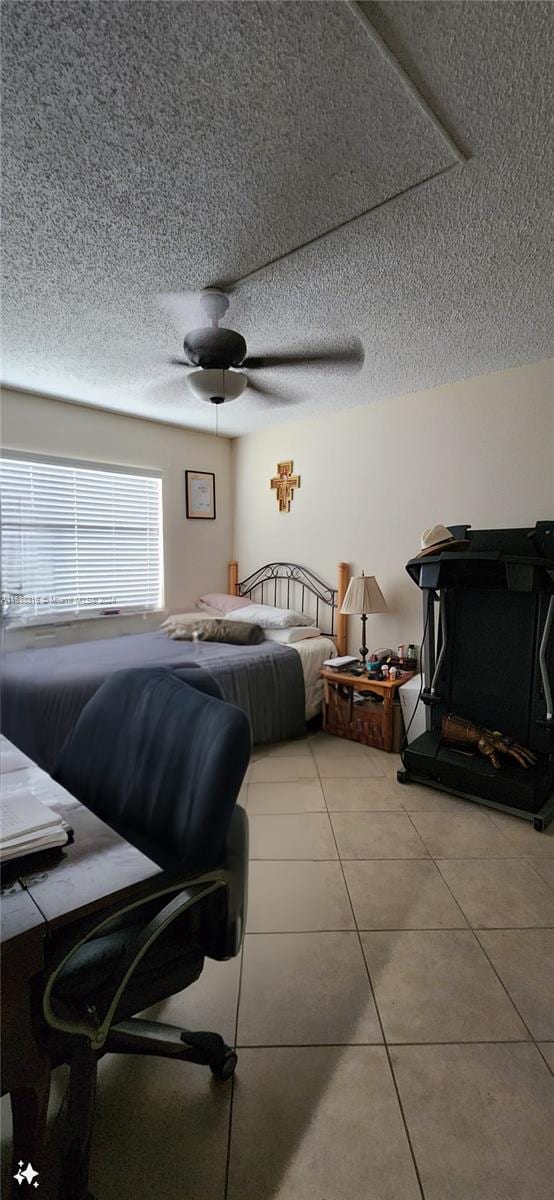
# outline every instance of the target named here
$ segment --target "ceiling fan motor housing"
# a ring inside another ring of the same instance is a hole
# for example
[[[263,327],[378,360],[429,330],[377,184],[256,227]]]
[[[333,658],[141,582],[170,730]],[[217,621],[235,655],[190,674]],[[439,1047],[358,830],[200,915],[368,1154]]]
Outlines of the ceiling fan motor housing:
[[[227,369],[231,367],[239,367],[246,356],[247,350],[245,339],[237,332],[231,329],[215,327],[203,327],[190,331],[185,337],[183,345],[186,358],[191,365],[207,369],[212,368]]]

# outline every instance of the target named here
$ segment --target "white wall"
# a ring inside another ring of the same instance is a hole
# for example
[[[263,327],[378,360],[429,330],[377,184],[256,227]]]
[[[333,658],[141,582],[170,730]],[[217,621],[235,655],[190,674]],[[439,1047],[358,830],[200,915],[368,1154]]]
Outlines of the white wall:
[[[421,640],[420,594],[405,572],[405,562],[419,550],[421,531],[437,523],[470,524],[477,528],[523,526],[554,516],[553,413],[553,361],[484,376],[309,420],[282,425],[237,439],[234,444],[235,478],[234,556],[239,559],[239,578],[272,559],[298,562],[334,582],[337,561],[350,561],[353,573],[365,572],[377,576],[391,611],[368,619],[368,644],[371,648]],[[291,459],[302,480],[288,514],[278,512],[276,498],[269,485],[279,459]],[[360,620],[349,618],[349,641],[352,652],[359,646]]]
[[[4,389],[2,397],[1,441],[4,448],[105,463],[156,469],[162,471],[165,578],[165,606],[171,610],[184,611],[192,607],[202,591],[227,590],[227,562],[231,555],[232,520],[231,443],[228,439],[185,429]],[[216,476],[216,521],[187,520],[185,513],[184,469],[214,471]],[[146,626],[135,619],[123,617],[81,623],[58,635],[58,639],[115,634]],[[148,623],[159,624],[159,618],[151,617]]]

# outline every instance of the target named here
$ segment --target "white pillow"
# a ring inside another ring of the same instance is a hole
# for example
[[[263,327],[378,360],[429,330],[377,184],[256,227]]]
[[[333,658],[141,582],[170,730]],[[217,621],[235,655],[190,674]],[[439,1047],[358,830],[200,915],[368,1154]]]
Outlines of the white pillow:
[[[316,626],[294,626],[283,629],[268,629],[264,631],[265,635],[265,639],[285,644],[291,644],[305,639],[317,637],[321,635],[321,631]]]
[[[173,614],[169,615],[160,627],[164,631],[178,624],[198,623],[205,619],[205,617],[222,618],[222,613],[218,610],[214,609],[210,610],[206,608],[202,612],[197,610],[193,612]]]
[[[234,611],[232,615],[233,619],[259,625],[263,629],[282,629],[294,626],[312,626],[313,618],[291,609],[284,609],[261,604],[251,604],[250,606]]]
[[[197,602],[197,606],[200,610],[211,612],[215,610],[220,613],[227,614],[233,612],[237,609],[247,607],[251,605],[251,599],[223,593],[210,593],[200,597]]]

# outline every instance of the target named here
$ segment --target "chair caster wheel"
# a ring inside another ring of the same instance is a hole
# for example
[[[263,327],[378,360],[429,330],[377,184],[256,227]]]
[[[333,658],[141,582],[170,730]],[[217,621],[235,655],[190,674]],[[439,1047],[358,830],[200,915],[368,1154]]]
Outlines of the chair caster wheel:
[[[222,1064],[217,1067],[211,1067],[212,1074],[217,1081],[225,1081],[232,1077],[235,1071],[237,1065],[238,1059],[235,1051],[229,1048],[226,1051],[225,1057]]]
[[[403,769],[399,769],[397,772],[397,781],[402,784],[406,784],[408,781],[408,775],[407,771]]]

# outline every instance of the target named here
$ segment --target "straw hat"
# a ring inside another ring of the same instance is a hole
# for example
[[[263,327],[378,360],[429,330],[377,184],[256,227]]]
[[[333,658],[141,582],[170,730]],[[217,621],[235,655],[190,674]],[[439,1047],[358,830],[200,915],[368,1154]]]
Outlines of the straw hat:
[[[440,523],[423,531],[421,538],[421,547],[420,552],[416,557],[439,553],[443,550],[448,550],[461,547],[467,547],[469,543],[467,539],[456,539],[450,529]]]

